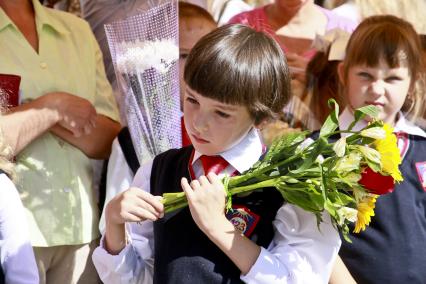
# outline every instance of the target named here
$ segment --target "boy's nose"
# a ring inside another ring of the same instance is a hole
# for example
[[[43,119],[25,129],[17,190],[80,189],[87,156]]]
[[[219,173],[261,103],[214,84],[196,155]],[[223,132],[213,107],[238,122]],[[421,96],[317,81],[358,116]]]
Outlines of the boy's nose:
[[[194,119],[194,127],[196,131],[202,133],[208,130],[208,117],[207,115],[199,114]]]

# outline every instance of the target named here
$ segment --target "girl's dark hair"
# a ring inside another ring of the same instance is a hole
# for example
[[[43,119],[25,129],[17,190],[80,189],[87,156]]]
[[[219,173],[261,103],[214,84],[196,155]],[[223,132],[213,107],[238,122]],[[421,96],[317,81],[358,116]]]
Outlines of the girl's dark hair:
[[[290,96],[290,77],[286,59],[279,45],[271,38],[262,32],[258,32],[246,26],[238,25],[225,25],[204,36],[193,48],[190,53],[185,66],[184,80],[191,89],[204,96],[225,103],[247,106],[250,114],[257,124],[266,119],[274,117],[280,112],[288,101]]]
[[[335,99],[339,106],[344,107],[344,101],[339,94],[339,86],[340,86],[338,74],[338,66],[341,61],[336,60],[328,61],[330,46],[326,52],[318,51],[315,55],[309,62],[306,69],[306,80],[307,78],[305,94],[310,96],[309,106],[314,115],[318,120],[321,125],[324,122],[329,112],[328,100],[331,98]]]
[[[423,71],[423,61],[420,57],[421,53],[421,45],[420,38],[411,24],[403,19],[390,15],[378,15],[369,17],[362,21],[353,33],[348,43],[346,50],[346,56],[344,62],[343,73],[345,85],[348,77],[349,69],[354,66],[364,64],[370,67],[376,67],[382,59],[392,68],[398,67],[403,65],[408,67],[412,81],[411,83],[414,91],[416,87],[416,84],[424,81],[419,79]],[[401,111],[411,112],[414,119],[420,111],[422,96],[419,92],[413,92],[413,95],[407,96],[407,100]]]

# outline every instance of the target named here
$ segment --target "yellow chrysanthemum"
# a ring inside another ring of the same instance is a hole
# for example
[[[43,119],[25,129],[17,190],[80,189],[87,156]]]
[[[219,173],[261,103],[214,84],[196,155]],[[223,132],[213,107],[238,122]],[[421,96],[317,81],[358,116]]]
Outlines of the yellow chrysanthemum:
[[[374,142],[375,149],[381,154],[382,171],[392,176],[395,181],[399,182],[403,180],[402,176],[399,170],[399,166],[401,163],[401,159],[399,150],[397,144],[397,138],[393,133],[393,129],[389,124],[384,124],[383,128],[386,132],[386,135],[384,139],[379,139]]]
[[[354,230],[354,233],[358,233],[361,231],[365,230],[366,226],[370,223],[372,215],[373,216],[374,216],[374,212],[375,204],[377,197],[377,195],[368,195],[363,198],[358,204],[357,209],[358,211],[357,215],[357,219]]]

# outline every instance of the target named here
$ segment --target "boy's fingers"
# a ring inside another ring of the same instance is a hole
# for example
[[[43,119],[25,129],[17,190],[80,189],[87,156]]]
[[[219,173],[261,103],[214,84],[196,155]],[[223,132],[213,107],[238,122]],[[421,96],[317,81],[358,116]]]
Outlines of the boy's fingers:
[[[209,179],[208,180],[206,176],[200,176],[198,180],[201,185],[201,186],[208,185],[210,184]]]
[[[123,214],[121,215],[123,216],[121,216],[125,222],[137,222],[141,221],[141,218],[138,216],[134,214],[127,212]]]
[[[137,200],[135,205],[133,209],[132,207],[132,212],[135,213],[137,213],[137,215],[142,214],[142,211],[145,211],[150,213],[158,217],[160,216],[161,208],[158,209],[156,208],[151,204],[144,200],[139,200],[141,199]]]
[[[199,181],[195,179],[196,180],[193,180],[190,184],[191,188],[194,190],[195,190],[197,189],[201,186]]]
[[[208,179],[211,184],[216,184],[221,181],[219,179],[218,176],[214,173],[209,173],[207,176]]]
[[[150,220],[153,221],[159,220],[157,219],[160,218],[160,217],[158,213],[154,213],[147,210],[145,210],[142,208],[135,208],[132,212],[128,212],[138,217],[139,220],[136,221]]]
[[[142,202],[148,203],[150,206],[154,207],[156,211],[163,211],[164,207],[160,199],[157,197],[145,191],[140,189],[139,189],[134,190],[134,191],[137,197],[142,200]]]
[[[181,184],[182,188],[186,195],[188,199],[188,202],[191,197],[193,193],[193,189],[192,188],[188,182],[189,181],[185,178],[182,178],[181,180]]]

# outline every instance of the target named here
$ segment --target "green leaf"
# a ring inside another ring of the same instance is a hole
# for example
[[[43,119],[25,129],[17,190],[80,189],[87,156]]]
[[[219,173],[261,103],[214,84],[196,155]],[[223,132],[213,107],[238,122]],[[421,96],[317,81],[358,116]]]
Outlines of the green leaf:
[[[338,106],[337,102],[333,99],[329,99],[328,104],[331,109],[334,105],[334,110],[330,113],[320,130],[320,135],[321,137],[326,136],[330,134],[336,130],[338,126],[339,104]]]
[[[301,132],[288,133],[282,136],[278,139],[274,141],[268,151],[265,155],[263,159],[264,162],[269,162],[273,160],[280,160],[283,156],[287,156],[291,155],[294,151],[296,147],[306,139],[306,135],[310,132],[306,131]]]
[[[378,114],[379,114],[379,110],[376,106],[372,105],[368,105],[355,110],[354,115],[354,120],[350,125],[348,129],[350,131],[360,120],[364,119],[365,116],[369,116],[372,118],[377,118]]]
[[[323,153],[326,148],[329,147],[328,141],[323,137],[319,137],[315,142],[313,150],[309,153],[301,166],[294,170],[290,171],[293,174],[297,174],[302,172],[306,170],[312,166],[316,161],[316,160],[321,153]]]
[[[337,212],[335,207],[332,202],[329,202],[331,201],[327,199],[324,204],[324,207],[330,215],[331,217],[332,215],[333,219],[338,219]]]

